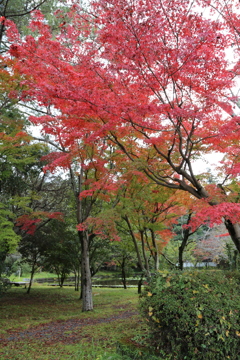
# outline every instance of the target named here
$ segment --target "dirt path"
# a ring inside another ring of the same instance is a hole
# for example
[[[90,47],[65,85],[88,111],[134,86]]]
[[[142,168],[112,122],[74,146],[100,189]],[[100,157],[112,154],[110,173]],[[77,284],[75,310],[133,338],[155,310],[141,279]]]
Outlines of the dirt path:
[[[127,310],[107,318],[97,319],[93,319],[89,318],[85,319],[76,319],[60,320],[52,322],[45,324],[41,324],[35,327],[25,330],[10,330],[7,335],[0,339],[0,344],[6,344],[10,342],[18,341],[25,340],[23,341],[39,340],[43,343],[62,342],[60,343],[71,344],[79,342],[82,338],[81,331],[82,326],[89,326],[98,324],[105,323],[128,318],[138,314],[137,311]]]

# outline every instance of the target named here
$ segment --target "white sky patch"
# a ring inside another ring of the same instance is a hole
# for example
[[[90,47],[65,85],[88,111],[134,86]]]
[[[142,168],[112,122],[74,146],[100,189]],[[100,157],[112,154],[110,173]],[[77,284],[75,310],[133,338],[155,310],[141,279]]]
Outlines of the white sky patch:
[[[203,159],[199,159],[193,162],[193,167],[195,175],[196,174],[201,174],[202,172],[209,171],[209,170],[214,173],[216,171],[216,167],[219,166],[220,162],[223,158],[224,154],[216,152],[213,152],[209,154],[205,154]]]

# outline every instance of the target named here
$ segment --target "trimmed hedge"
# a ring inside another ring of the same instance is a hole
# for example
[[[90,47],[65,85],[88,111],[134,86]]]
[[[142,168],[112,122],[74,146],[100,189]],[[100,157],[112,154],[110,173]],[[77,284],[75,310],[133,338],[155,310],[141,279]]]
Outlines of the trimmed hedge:
[[[150,344],[157,354],[163,356],[167,359],[178,360],[224,360],[229,359],[234,360],[240,359],[240,300],[239,302],[240,288],[239,281],[236,280],[234,274],[228,274],[221,271],[189,271],[181,273],[161,272],[154,276],[140,299],[140,306],[141,312],[148,324],[150,335]]]

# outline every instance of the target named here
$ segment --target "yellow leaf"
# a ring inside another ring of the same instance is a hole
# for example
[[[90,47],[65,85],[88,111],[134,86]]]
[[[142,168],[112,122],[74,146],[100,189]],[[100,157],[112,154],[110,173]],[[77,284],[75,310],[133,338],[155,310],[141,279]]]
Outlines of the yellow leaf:
[[[147,296],[151,297],[149,296],[152,296],[152,294],[153,293],[149,292],[148,291]]]
[[[160,320],[158,319],[154,316],[152,316],[152,318],[155,322],[160,323]]]
[[[199,291],[193,290],[193,294],[195,294],[199,293]]]
[[[240,332],[238,331],[236,331],[236,335],[239,336],[240,336]]]
[[[220,340],[225,341],[222,335],[218,335],[218,340],[222,339]]]
[[[151,316],[153,315],[153,312],[149,312],[148,315]]]
[[[229,335],[229,331],[227,329],[226,334],[227,338]]]
[[[200,319],[204,318],[203,317],[201,313],[198,313],[197,317]]]
[[[208,284],[203,284],[203,288],[204,286],[206,289],[210,289],[209,288]]]

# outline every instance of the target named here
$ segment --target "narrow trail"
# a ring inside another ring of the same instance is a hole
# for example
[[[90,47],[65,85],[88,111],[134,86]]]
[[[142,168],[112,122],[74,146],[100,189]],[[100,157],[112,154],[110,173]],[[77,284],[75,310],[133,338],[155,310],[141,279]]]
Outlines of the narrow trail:
[[[126,319],[138,314],[137,311],[130,310],[126,310],[118,314],[105,318],[97,319],[87,318],[83,319],[79,319],[75,318],[66,320],[60,320],[52,322],[45,324],[41,324],[26,330],[9,330],[7,334],[4,337],[0,338],[0,346],[12,342],[24,340],[24,341],[39,340],[43,343],[47,343],[60,342],[66,344],[71,344],[79,342],[83,337],[81,333],[81,329],[85,326],[93,326],[97,324],[104,323],[113,322],[119,320]]]

